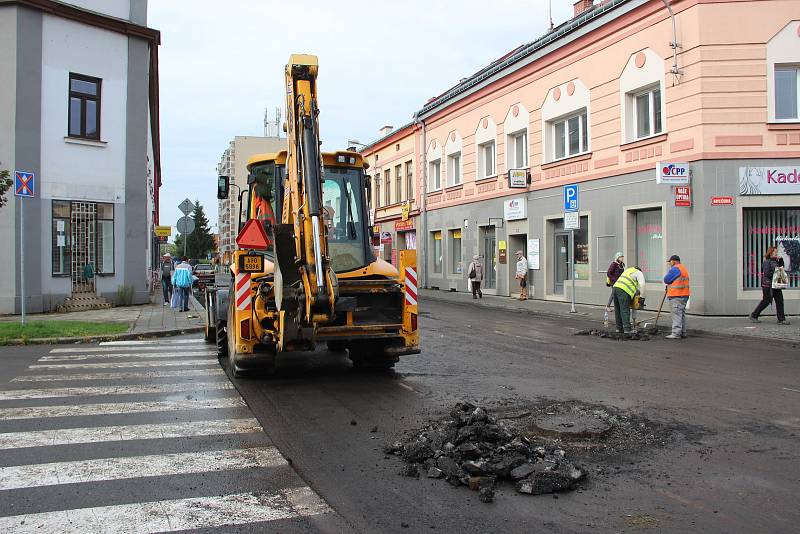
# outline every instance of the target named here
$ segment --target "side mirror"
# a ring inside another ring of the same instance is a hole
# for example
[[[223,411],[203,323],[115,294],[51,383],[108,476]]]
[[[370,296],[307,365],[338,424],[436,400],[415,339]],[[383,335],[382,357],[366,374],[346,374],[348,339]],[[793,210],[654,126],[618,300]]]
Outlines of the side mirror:
[[[217,195],[217,199],[223,200],[228,199],[229,195],[230,187],[230,176],[218,176]]]

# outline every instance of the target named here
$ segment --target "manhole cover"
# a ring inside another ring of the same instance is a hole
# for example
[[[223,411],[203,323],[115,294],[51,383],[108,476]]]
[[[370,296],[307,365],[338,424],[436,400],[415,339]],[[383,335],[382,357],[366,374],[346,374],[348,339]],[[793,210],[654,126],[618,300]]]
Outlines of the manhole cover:
[[[606,434],[611,428],[610,424],[602,420],[592,416],[579,414],[554,414],[552,415],[544,415],[536,419],[529,429],[530,432],[537,435],[563,439],[574,439],[599,438]]]

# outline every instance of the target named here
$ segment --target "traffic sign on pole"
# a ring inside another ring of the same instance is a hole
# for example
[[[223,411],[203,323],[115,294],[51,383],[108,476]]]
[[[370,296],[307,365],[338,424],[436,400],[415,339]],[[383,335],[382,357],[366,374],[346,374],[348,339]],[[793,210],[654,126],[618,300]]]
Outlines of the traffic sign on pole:
[[[14,192],[15,196],[19,197],[20,213],[20,287],[21,325],[25,325],[26,306],[25,269],[25,244],[26,244],[24,232],[25,227],[24,216],[24,210],[25,198],[35,198],[35,174],[30,172],[15,170],[14,177]]]
[[[14,196],[31,198],[35,197],[35,173],[23,171],[16,170],[14,174]]]
[[[195,209],[195,205],[187,198],[182,202],[180,203],[178,207],[184,215],[188,215],[190,213]]]
[[[575,212],[579,211],[579,184],[571,184],[563,186],[564,212]]]
[[[176,225],[179,233],[184,234],[191,234],[195,229],[195,220],[188,216],[179,218]]]

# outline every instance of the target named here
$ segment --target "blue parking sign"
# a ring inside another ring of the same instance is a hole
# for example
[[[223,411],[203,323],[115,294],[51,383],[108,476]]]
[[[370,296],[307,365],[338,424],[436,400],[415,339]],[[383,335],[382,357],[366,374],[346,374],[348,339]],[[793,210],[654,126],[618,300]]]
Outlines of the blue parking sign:
[[[574,212],[579,211],[579,184],[571,184],[563,186],[564,212]]]
[[[34,173],[16,170],[14,174],[14,194],[18,197],[35,197],[35,177]]]

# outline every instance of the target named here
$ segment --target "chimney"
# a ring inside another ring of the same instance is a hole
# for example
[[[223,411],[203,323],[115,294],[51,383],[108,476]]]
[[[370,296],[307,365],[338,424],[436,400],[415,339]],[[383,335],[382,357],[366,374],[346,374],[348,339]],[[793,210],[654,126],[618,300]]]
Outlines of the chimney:
[[[389,125],[386,125],[379,129],[381,136],[385,136],[390,134],[393,130],[393,126]]]
[[[586,11],[593,7],[593,0],[579,0],[574,3],[574,18]]]

